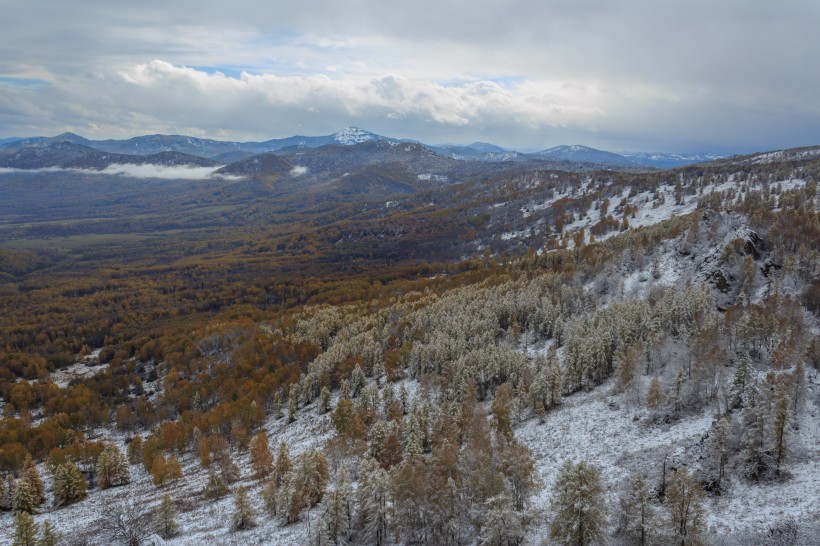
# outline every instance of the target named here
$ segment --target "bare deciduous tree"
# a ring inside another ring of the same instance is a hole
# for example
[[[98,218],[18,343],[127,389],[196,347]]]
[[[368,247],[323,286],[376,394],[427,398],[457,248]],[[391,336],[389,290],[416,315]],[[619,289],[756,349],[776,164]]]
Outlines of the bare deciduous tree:
[[[128,546],[139,546],[142,540],[151,534],[152,512],[142,512],[132,503],[113,506],[108,506],[104,509],[100,518],[97,522],[97,527],[104,532],[114,541],[122,541]]]

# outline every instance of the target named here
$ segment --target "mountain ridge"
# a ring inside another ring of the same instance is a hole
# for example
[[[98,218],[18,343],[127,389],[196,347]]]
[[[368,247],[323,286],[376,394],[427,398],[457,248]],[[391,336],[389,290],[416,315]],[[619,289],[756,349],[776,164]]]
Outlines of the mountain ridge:
[[[394,142],[419,142],[412,139],[399,139],[381,135],[355,127],[347,127],[329,135],[313,136],[297,135],[260,141],[225,141],[181,135],[150,134],[124,139],[91,140],[76,134],[68,132],[52,137],[11,138],[0,140],[0,149],[16,148],[30,146],[45,146],[65,141],[90,147],[104,152],[134,155],[149,155],[161,152],[178,152],[214,160],[227,164],[256,154],[303,148],[317,148],[329,145],[340,145],[349,146],[371,141]],[[633,152],[617,153],[580,145],[562,145],[531,153],[526,153],[485,142],[474,142],[467,145],[448,144],[434,145],[423,144],[441,155],[462,161],[469,159],[490,162],[521,161],[540,159],[586,163],[609,166],[644,168],[667,168],[726,158],[722,155],[711,153],[699,153]]]

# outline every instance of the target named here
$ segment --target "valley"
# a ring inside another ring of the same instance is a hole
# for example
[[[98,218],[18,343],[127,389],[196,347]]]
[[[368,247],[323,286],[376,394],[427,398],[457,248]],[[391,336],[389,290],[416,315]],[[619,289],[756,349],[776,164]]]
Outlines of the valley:
[[[128,541],[110,522],[131,528],[143,544],[545,544],[573,542],[560,522],[561,488],[572,464],[593,466],[599,544],[637,544],[642,531],[654,544],[815,544],[820,534],[816,492],[820,465],[820,340],[820,160],[811,148],[735,157],[661,170],[644,165],[477,155],[509,152],[482,144],[473,158],[457,158],[425,145],[348,130],[328,140],[234,143],[173,137],[101,143],[70,136],[61,140],[5,143],[0,174],[0,469],[10,508],[33,466],[42,480],[42,502],[28,506],[35,523],[58,531],[69,545]],[[114,448],[124,456],[127,480],[103,486],[101,453]],[[76,467],[85,483],[85,493],[64,499],[59,468]],[[681,520],[672,507],[682,488],[693,491],[693,512]],[[192,164],[181,155],[158,165],[154,154],[191,154],[202,153]],[[173,170],[185,165],[212,170],[185,177]],[[176,533],[157,530],[160,515],[175,521]],[[130,164],[158,166],[152,171],[106,170]],[[143,154],[104,158],[140,144]],[[15,515],[0,511],[0,524],[11,530]]]

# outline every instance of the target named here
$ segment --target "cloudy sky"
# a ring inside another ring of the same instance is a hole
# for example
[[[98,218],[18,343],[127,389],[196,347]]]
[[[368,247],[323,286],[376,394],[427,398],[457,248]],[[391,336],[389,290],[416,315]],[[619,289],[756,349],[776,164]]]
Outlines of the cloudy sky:
[[[584,144],[616,151],[752,151],[820,143],[820,3],[815,0],[604,0],[462,1],[324,0],[280,1],[144,0],[126,3],[97,0],[0,0],[0,138],[76,132],[90,138],[121,138],[150,133],[174,133],[222,139],[260,140],[297,134],[323,135],[351,125],[394,137],[415,138],[430,143],[486,141],[521,149],[541,149],[560,144]]]

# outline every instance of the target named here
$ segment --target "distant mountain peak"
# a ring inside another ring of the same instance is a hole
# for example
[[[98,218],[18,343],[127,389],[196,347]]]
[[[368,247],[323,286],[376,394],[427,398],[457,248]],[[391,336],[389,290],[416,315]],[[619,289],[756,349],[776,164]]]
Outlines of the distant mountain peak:
[[[536,155],[546,159],[575,161],[602,164],[620,165],[623,166],[635,165],[636,163],[630,159],[614,153],[576,144],[577,145],[562,145],[547,149],[537,153]]]
[[[69,140],[67,141],[81,140],[85,141],[86,139],[72,132],[65,132],[60,134],[53,137],[53,141],[64,141]]]
[[[551,152],[602,152],[602,150],[598,150],[590,147],[578,144],[572,145],[561,145],[550,148],[540,153]]]
[[[378,136],[373,133],[363,130],[357,127],[350,126],[343,129],[334,134],[333,137],[338,143],[345,145],[359,144],[360,143],[380,139]]]

